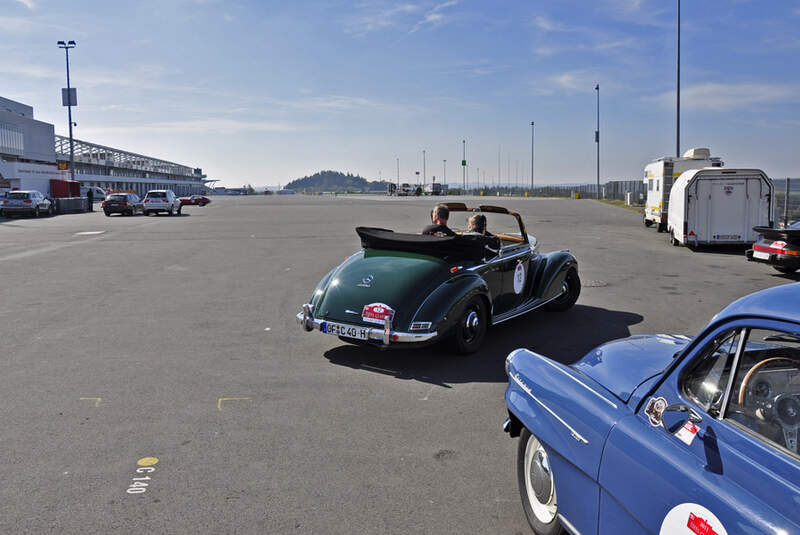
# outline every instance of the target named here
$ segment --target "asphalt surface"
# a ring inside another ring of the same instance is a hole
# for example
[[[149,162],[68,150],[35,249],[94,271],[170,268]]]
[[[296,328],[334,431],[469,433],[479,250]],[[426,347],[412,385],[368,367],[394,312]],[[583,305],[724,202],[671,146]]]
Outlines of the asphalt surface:
[[[355,225],[372,225],[416,232],[426,223],[433,199],[284,197],[215,198],[208,207],[187,207],[182,217],[104,217],[101,212],[36,219],[0,219],[0,341],[2,402],[0,532],[7,533],[454,533],[529,533],[516,486],[516,442],[500,430],[505,417],[503,360],[510,350],[523,346],[569,363],[599,343],[638,332],[694,334],[727,303],[750,292],[796,280],[744,259],[742,250],[693,251],[668,245],[666,235],[644,228],[637,213],[589,200],[535,199],[491,200],[519,211],[545,251],[567,248],[577,256],[584,288],[576,307],[564,313],[533,312],[492,329],[481,352],[465,358],[444,353],[437,347],[415,351],[382,352],[342,344],[336,337],[300,331],[293,317],[323,274],[359,248]],[[137,462],[149,456],[159,461],[137,473]]]

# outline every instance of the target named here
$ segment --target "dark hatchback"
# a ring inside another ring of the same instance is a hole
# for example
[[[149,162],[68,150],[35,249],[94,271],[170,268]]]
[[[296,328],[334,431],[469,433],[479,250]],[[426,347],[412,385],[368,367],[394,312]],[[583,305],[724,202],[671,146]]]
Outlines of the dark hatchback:
[[[132,216],[138,213],[143,214],[144,210],[143,202],[136,194],[128,193],[117,193],[108,195],[102,203],[103,210],[106,216],[116,213]]]
[[[758,241],[754,244],[752,249],[746,251],[747,260],[770,264],[777,271],[788,274],[800,270],[800,220],[783,229],[777,229],[766,227],[753,227],[760,235]]]

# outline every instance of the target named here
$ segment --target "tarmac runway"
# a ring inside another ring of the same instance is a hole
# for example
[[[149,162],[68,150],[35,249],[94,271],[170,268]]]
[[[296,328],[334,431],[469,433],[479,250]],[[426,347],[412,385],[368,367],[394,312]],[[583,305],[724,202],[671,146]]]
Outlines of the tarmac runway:
[[[798,280],[745,260],[742,249],[697,251],[669,246],[667,236],[645,228],[636,212],[590,200],[472,198],[470,204],[498,204],[519,211],[544,252],[568,248],[577,258],[584,288],[575,308],[563,313],[537,311],[492,328],[481,351],[465,358],[445,353],[437,346],[416,351],[385,352],[345,345],[334,336],[302,332],[293,318],[321,277],[361,246],[353,228],[360,224],[416,232],[424,226],[436,198],[312,197],[298,196],[215,197],[208,207],[185,207],[182,217],[106,217],[100,212],[35,219],[0,219],[0,339],[2,403],[0,533],[233,533],[402,534],[530,533],[517,493],[516,442],[500,430],[506,416],[504,356],[522,346],[569,363],[602,342],[636,333],[696,334],[724,305],[753,291]]]

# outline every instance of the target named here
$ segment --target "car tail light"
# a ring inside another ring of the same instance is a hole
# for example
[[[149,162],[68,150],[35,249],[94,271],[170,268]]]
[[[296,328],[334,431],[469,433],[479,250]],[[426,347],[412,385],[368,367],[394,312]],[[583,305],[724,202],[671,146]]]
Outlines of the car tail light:
[[[6,200],[4,200],[2,204],[8,204],[8,201]]]
[[[124,201],[123,204],[124,206],[128,206],[130,204],[126,201]]]
[[[150,201],[149,199],[145,199],[144,202],[145,203],[149,203]]]
[[[800,256],[800,250],[789,248],[790,246],[786,245],[785,242],[774,242],[769,245],[754,244],[753,249],[759,251],[771,253],[781,254],[793,256]]]
[[[32,204],[32,200],[24,200],[24,204]]]
[[[106,206],[106,201],[102,201],[101,206],[104,207]]]

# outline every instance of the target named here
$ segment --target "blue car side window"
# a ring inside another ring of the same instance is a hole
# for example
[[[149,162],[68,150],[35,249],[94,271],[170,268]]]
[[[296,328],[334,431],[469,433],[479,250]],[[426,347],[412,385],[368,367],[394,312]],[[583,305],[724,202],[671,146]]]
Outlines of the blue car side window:
[[[768,329],[754,329],[749,331],[732,386],[728,407],[725,413],[725,419],[735,423],[771,446],[798,456],[798,429],[800,425],[800,335]]]
[[[741,335],[741,330],[735,330],[722,333],[711,343],[704,353],[682,378],[682,387],[684,395],[714,417],[719,414],[724,398],[724,394],[730,378]]]

